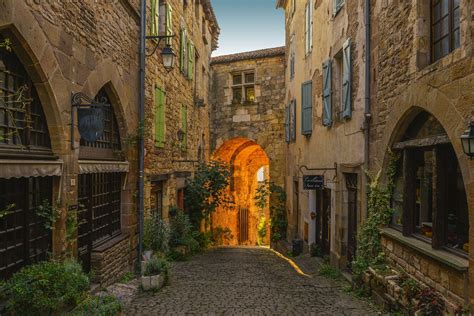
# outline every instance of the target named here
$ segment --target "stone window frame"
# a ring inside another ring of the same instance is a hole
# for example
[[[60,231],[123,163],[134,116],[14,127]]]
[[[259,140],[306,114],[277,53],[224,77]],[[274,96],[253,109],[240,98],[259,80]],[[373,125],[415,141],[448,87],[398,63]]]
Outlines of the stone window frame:
[[[452,53],[455,49],[459,48],[461,43],[461,25],[460,21],[461,9],[460,0],[431,0],[429,4],[430,8],[430,49],[431,63],[433,63]],[[441,24],[444,19],[448,19],[448,29],[446,35],[440,35],[441,38],[435,39],[435,28],[438,23],[440,26],[440,32],[442,32],[442,28]],[[448,51],[443,53],[442,41],[447,38],[448,42]],[[435,8],[438,4],[440,8],[440,16],[438,20],[435,20]],[[442,4],[446,2],[448,6],[446,14],[442,16]],[[459,17],[458,24],[455,26],[454,11],[458,10]],[[440,46],[440,56],[435,55],[436,46],[439,42]],[[459,42],[455,43],[455,34],[456,30],[459,34]],[[457,5],[454,3],[457,2]]]
[[[256,102],[255,93],[256,75],[256,71],[253,69],[246,70],[233,72],[232,71],[230,81],[231,79],[232,102],[234,104],[252,104]],[[247,100],[247,89],[253,89],[253,100]],[[240,101],[236,100],[234,94],[237,89],[240,89],[241,97]],[[234,82],[234,77],[241,75],[241,82],[236,84]],[[250,75],[253,74],[253,81],[247,82],[246,75]]]

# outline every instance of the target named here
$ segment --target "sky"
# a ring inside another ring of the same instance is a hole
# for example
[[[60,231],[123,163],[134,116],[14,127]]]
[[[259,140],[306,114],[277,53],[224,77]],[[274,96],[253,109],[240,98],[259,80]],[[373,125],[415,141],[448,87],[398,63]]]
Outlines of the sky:
[[[216,56],[273,47],[283,46],[285,40],[284,17],[284,11],[281,9],[276,9],[276,0],[211,0],[220,28],[219,45],[218,49],[213,52],[212,56]]]

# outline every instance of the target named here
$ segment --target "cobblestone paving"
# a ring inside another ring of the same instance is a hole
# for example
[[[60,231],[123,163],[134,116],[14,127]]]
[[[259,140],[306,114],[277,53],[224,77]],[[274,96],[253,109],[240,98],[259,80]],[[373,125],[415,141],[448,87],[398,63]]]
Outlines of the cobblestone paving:
[[[315,315],[362,315],[377,314],[368,303],[358,300],[345,292],[332,281],[318,275],[302,276],[287,262],[268,249],[253,247],[240,247],[238,248],[218,248],[194,257],[189,261],[174,263],[171,271],[170,284],[156,293],[139,295],[125,306],[125,315]]]

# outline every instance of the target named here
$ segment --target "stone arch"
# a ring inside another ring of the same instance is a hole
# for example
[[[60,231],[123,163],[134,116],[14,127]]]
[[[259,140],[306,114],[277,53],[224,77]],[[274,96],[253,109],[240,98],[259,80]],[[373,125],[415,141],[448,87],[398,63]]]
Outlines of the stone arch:
[[[123,100],[127,100],[126,94],[128,90],[122,80],[118,80],[121,76],[117,68],[111,60],[107,59],[97,65],[96,69],[92,71],[86,80],[82,92],[91,97],[96,96],[103,87],[110,99],[119,127],[119,131],[122,145],[127,136],[127,135],[134,126],[133,121],[134,115],[129,110],[134,107],[124,105]],[[125,112],[127,108],[129,112]]]
[[[257,244],[257,227],[263,215],[268,225],[269,211],[268,207],[262,210],[257,207],[255,201],[255,194],[259,184],[257,177],[257,173],[260,168],[264,167],[268,170],[270,163],[270,158],[262,147],[254,141],[243,137],[239,137],[225,141],[213,154],[212,159],[221,161],[229,164],[231,172],[231,183],[227,193],[233,203],[230,207],[222,207],[217,210],[212,219],[212,224],[213,228],[221,227],[230,229],[232,233],[233,237],[229,242],[231,244],[248,244],[253,245]],[[267,235],[263,242],[268,243],[269,232]]]
[[[68,123],[61,114],[65,109],[60,108],[59,96],[57,92],[65,89],[59,87],[59,83],[53,79],[60,75],[59,65],[51,47],[42,33],[28,29],[28,32],[24,33],[25,25],[27,22],[22,20],[21,23],[4,23],[0,19],[0,33],[4,38],[8,38],[12,43],[12,49],[24,67],[30,78],[36,90],[41,103],[46,118],[51,141],[52,151],[56,154],[65,154],[70,148],[70,144],[68,136],[67,127]],[[30,28],[35,28],[35,26],[39,29],[39,25],[35,25]],[[34,21],[34,16],[30,18]]]

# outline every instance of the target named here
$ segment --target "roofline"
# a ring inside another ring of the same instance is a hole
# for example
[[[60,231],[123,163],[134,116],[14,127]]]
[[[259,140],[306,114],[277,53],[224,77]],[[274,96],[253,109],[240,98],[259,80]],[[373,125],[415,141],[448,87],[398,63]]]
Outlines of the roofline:
[[[285,46],[281,46],[279,47],[275,47],[257,50],[238,53],[232,54],[223,55],[214,57],[211,58],[211,64],[220,64],[248,60],[266,58],[281,56],[285,56]],[[260,53],[260,55],[252,55],[255,53]]]

